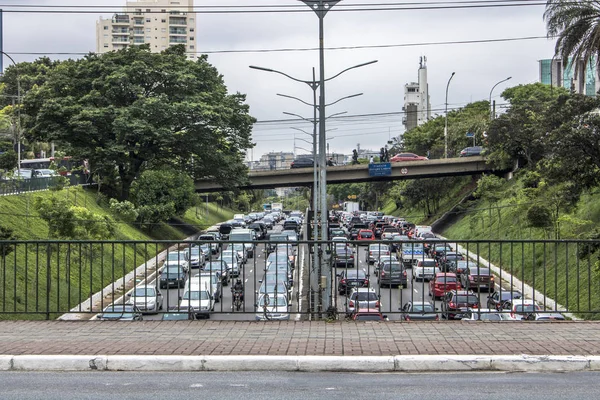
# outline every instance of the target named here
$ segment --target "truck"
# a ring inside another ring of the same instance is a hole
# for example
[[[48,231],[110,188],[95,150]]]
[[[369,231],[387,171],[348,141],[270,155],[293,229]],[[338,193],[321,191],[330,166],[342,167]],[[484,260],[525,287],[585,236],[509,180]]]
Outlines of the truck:
[[[343,210],[346,212],[355,212],[360,211],[360,207],[358,202],[344,202],[343,205]]]
[[[273,211],[277,211],[282,212],[283,210],[283,203],[271,203],[271,210]]]
[[[403,264],[405,268],[411,268],[417,264],[419,260],[423,260],[425,257],[424,252],[424,248],[422,243],[408,243],[404,242],[401,247],[401,259]]]

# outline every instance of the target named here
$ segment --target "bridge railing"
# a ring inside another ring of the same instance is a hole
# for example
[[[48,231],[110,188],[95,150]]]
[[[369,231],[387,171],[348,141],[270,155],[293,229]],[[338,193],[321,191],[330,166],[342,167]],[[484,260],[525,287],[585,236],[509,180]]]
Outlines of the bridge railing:
[[[320,318],[362,318],[356,312],[381,313],[393,320],[420,319],[426,312],[407,310],[407,305],[423,311],[423,303],[429,304],[434,318],[512,319],[558,317],[600,319],[600,264],[596,250],[600,248],[600,241],[534,240],[504,241],[400,241],[378,240],[374,241],[299,241],[284,247],[281,242],[262,241],[246,242],[244,249],[241,242],[166,241],[0,241],[0,319],[54,319],[60,317],[96,318],[115,304],[134,303],[144,314],[143,319],[177,318],[189,312],[189,317],[207,317],[219,319],[262,320]],[[451,304],[464,297],[451,298],[443,292],[457,287],[472,291],[471,303]],[[208,311],[201,308],[206,305],[185,292],[209,291]],[[140,288],[156,288],[161,295],[158,308],[151,304],[154,293],[134,290]],[[237,301],[231,290],[238,278],[243,285],[243,298]],[[318,265],[313,265],[312,249],[317,249]],[[445,278],[436,282],[435,273],[446,272]],[[486,309],[497,309],[502,315],[486,316],[494,312]],[[515,312],[511,307],[518,303],[524,305]],[[279,297],[282,306],[275,307],[275,299]],[[359,299],[349,297],[354,291]]]

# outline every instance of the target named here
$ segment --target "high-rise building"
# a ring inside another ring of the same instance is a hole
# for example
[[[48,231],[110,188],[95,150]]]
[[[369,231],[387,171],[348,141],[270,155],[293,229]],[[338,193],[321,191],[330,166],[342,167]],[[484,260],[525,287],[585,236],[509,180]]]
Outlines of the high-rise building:
[[[428,121],[431,116],[431,108],[428,88],[427,77],[426,57],[420,57],[420,66],[418,72],[418,82],[412,82],[405,85],[404,103],[403,110],[405,114],[403,121],[406,131],[408,131]]]
[[[185,44],[189,59],[195,59],[196,45],[196,16],[193,10],[195,0],[128,0],[123,13],[114,14],[111,19],[100,18],[96,25],[96,53],[104,53],[125,48],[134,45],[149,44],[152,52],[160,52],[173,45]]]
[[[539,61],[539,74],[541,83],[559,87],[563,87],[576,93],[594,97],[600,89],[600,80],[596,68],[595,58],[592,57],[585,68],[583,60],[578,61],[576,67],[573,66],[573,60],[570,60],[566,66],[561,59],[545,59]]]

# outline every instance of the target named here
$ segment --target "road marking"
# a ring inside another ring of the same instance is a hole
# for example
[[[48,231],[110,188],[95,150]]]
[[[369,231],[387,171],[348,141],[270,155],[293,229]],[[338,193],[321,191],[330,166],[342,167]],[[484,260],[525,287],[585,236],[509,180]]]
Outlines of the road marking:
[[[248,279],[245,279],[245,283],[249,282],[248,281]]]
[[[417,289],[413,289],[415,293],[417,293],[418,295],[418,293]]]
[[[190,388],[194,388],[203,387],[203,384],[192,384],[191,383]]]
[[[251,273],[254,271],[251,269],[248,271]]]

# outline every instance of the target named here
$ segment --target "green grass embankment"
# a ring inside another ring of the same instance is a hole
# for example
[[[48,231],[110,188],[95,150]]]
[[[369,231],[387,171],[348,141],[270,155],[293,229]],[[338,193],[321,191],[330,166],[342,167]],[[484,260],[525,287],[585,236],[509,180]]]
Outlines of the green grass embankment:
[[[48,227],[45,221],[39,217],[33,205],[35,197],[61,196],[68,199],[73,205],[84,207],[98,215],[109,216],[114,220],[115,241],[181,240],[186,236],[174,226],[163,224],[156,226],[149,232],[143,231],[112,216],[107,205],[96,202],[96,192],[73,188],[55,192],[40,192],[0,197],[0,225],[13,230],[19,242],[9,245],[11,252],[0,261],[0,319],[37,319],[54,318],[76,306],[106,286],[116,281],[164,249],[163,244],[125,243],[51,243],[35,242],[23,243],[23,241],[43,241],[48,239]],[[204,205],[204,214],[196,217],[195,208],[188,211],[183,219],[188,223],[202,227],[231,218],[233,210],[224,209],[212,204],[208,205],[208,216]]]

